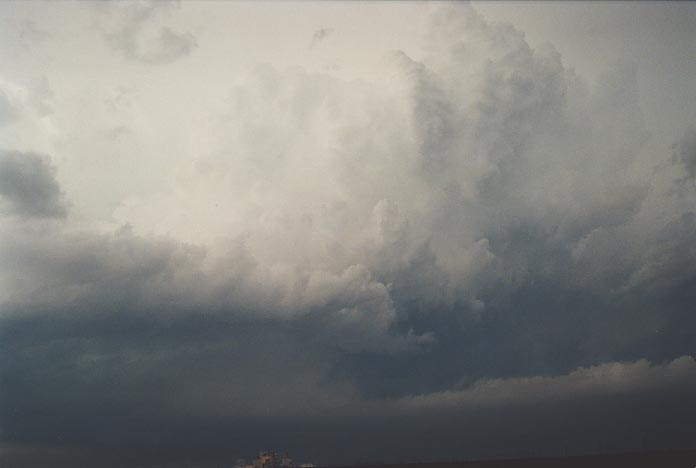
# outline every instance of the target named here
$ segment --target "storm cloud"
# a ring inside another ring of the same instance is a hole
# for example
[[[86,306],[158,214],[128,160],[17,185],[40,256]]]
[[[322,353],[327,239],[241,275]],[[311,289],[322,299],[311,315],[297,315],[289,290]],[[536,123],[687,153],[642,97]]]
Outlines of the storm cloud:
[[[488,19],[469,4],[398,6],[422,21],[422,46],[382,49],[363,78],[330,72],[297,51],[298,66],[277,55],[238,71],[213,55],[240,42],[230,40],[236,15],[248,15],[273,32],[279,25],[250,5],[219,4],[219,18],[196,3],[178,5],[141,3],[65,6],[89,36],[102,39],[121,56],[92,47],[97,84],[71,88],[72,70],[47,72],[52,111],[38,114],[30,99],[0,100],[9,128],[0,157],[0,352],[0,443],[5,457],[17,466],[40,466],[49,458],[65,465],[144,466],[172,461],[226,463],[270,445],[318,463],[529,454],[688,447],[696,391],[696,292],[696,203],[694,122],[675,121],[673,132],[655,134],[641,84],[642,64],[618,57],[593,79],[582,76],[552,44],[535,44],[511,24]],[[189,54],[193,64],[171,76],[152,67],[122,67],[120,58],[150,64],[172,63]],[[321,45],[327,53],[343,44],[338,37]],[[77,44],[66,41],[54,53],[69,54]],[[306,52],[307,29],[296,42],[296,50]],[[321,41],[330,30],[321,28],[311,40]]]
[[[55,168],[51,164],[48,156],[32,153],[25,153],[17,151],[0,150],[0,195],[8,211],[22,217],[64,217],[66,213],[66,204],[59,186],[54,177]]]
[[[195,36],[190,32],[179,32],[166,25],[156,26],[159,18],[177,5],[173,2],[126,2],[118,4],[113,3],[98,5],[97,19],[104,29],[104,37],[108,45],[114,50],[120,52],[125,59],[148,64],[166,64],[177,60],[190,54],[197,44]]]
[[[696,178],[696,132],[693,128],[688,130],[677,144],[675,157],[676,161],[682,165],[689,179],[693,179]]]

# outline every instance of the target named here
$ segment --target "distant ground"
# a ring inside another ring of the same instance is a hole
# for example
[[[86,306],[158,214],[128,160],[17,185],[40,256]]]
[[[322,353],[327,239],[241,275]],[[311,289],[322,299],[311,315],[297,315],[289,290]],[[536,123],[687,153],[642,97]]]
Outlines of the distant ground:
[[[677,468],[696,468],[696,450],[686,450],[682,451],[670,451],[639,453],[543,458],[533,458],[477,461],[445,462],[431,462],[400,464],[345,466],[340,468],[457,468],[583,468]]]

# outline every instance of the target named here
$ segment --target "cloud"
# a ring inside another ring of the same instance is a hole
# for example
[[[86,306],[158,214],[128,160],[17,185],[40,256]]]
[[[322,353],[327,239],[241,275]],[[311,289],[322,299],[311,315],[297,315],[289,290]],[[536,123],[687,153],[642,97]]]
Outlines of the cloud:
[[[329,28],[322,27],[315,31],[312,36],[310,47],[312,47],[321,42],[325,39],[332,33],[333,33],[333,29]]]
[[[30,19],[23,19],[18,25],[18,29],[17,33],[19,37],[19,43],[22,48],[27,50],[30,49],[36,45],[47,40],[49,36],[49,34],[36,25],[34,21]]]
[[[478,300],[484,289],[500,285],[504,292],[530,284],[544,271],[562,271],[576,268],[568,253],[593,232],[632,224],[647,198],[653,169],[639,165],[645,133],[638,103],[634,68],[620,63],[610,69],[594,87],[564,68],[559,54],[552,48],[531,49],[521,34],[509,25],[489,24],[468,6],[455,6],[434,15],[429,55],[418,61],[399,51],[389,56],[382,71],[392,77],[390,90],[376,83],[353,83],[299,69],[277,70],[269,66],[259,67],[229,98],[228,116],[212,122],[203,140],[214,144],[180,167],[178,182],[184,196],[119,209],[121,220],[150,229],[154,212],[167,213],[156,222],[160,229],[178,233],[191,242],[209,242],[212,238],[243,236],[251,256],[264,266],[293,266],[340,275],[353,265],[363,265],[378,282],[391,285],[390,295],[405,303],[415,296],[424,309],[442,306],[452,308]],[[396,303],[396,316],[409,316],[408,308]],[[537,266],[540,251],[557,252]],[[630,271],[614,281],[627,281]],[[231,216],[218,216],[222,209]]]
[[[17,109],[10,99],[10,98],[5,90],[0,90],[0,125],[5,125],[14,121],[18,118],[19,113]]]
[[[40,122],[41,118],[45,117],[53,112],[52,106],[53,92],[46,77],[43,76],[30,86],[24,85],[0,78],[0,126],[15,124],[19,127],[23,121],[27,122],[31,125],[35,125]]]
[[[139,3],[127,3],[120,5],[110,5],[101,9],[99,18],[103,33],[108,45],[123,55],[125,59],[148,64],[163,64],[170,63],[187,56],[197,47],[196,37],[190,32],[178,32],[167,26],[156,27],[156,23],[161,14],[169,11],[174,3],[160,2],[141,2]]]
[[[696,178],[696,130],[691,129],[686,132],[682,138],[677,144],[674,158],[677,163],[682,165],[689,179],[693,179]]]
[[[174,317],[165,322],[124,314],[109,319],[75,320],[68,316],[3,322],[3,358],[0,362],[3,380],[0,414],[7,428],[6,441],[50,445],[62,433],[61,447],[88,450],[87,458],[107,464],[110,450],[130,446],[138,459],[143,446],[157,445],[160,458],[195,457],[197,449],[222,460],[245,455],[264,443],[287,444],[293,452],[316,461],[320,457],[354,459],[356,453],[379,457],[417,457],[446,450],[461,456],[486,454],[474,447],[517,450],[532,441],[544,441],[543,450],[586,449],[599,439],[608,444],[639,443],[647,434],[651,443],[663,443],[681,433],[671,419],[693,421],[693,391],[696,386],[696,365],[688,355],[655,365],[647,361],[611,362],[577,369],[562,375],[487,379],[441,391],[397,398],[365,399],[348,381],[326,380],[326,374],[337,355],[304,338],[269,324],[246,322],[226,323],[193,315]],[[350,450],[341,449],[342,441],[332,443],[333,450],[320,448],[341,434],[351,441]],[[427,426],[432,437],[423,438],[422,428]],[[301,434],[292,437],[292,428],[302,428]],[[605,427],[609,416],[613,427]]]
[[[47,156],[34,153],[30,153],[8,150],[0,150],[0,193],[6,210],[20,217],[33,218],[64,218],[67,213],[67,205],[54,175],[55,170]]]
[[[486,406],[515,405],[531,405],[561,400],[594,398],[600,396],[619,395],[626,396],[636,393],[648,392],[667,387],[680,388],[696,386],[696,363],[691,356],[682,356],[665,364],[654,365],[646,360],[625,363],[619,362],[606,363],[585,368],[579,368],[565,375],[548,377],[542,376],[500,379],[481,379],[464,389],[402,398],[395,403],[400,410],[425,410],[449,411],[467,409],[479,409]]]
[[[260,320],[304,329],[309,339],[321,342],[326,346],[347,351],[395,352],[411,349],[418,344],[433,341],[430,337],[393,333],[394,312],[387,286],[375,280],[363,265],[351,265],[338,275],[328,271],[304,271],[260,264],[241,242],[221,256],[212,254],[205,248],[183,243],[170,238],[137,236],[127,227],[108,234],[78,232],[59,226],[38,231],[24,225],[6,224],[1,236],[14,247],[2,256],[3,271],[0,277],[0,286],[4,292],[4,314],[10,317],[42,315],[47,310],[68,311],[84,320],[97,311],[110,317],[125,308],[131,313],[164,321],[196,310],[200,315],[226,320]]]
[[[688,205],[679,206],[667,187],[656,185],[655,166],[669,159],[667,154],[645,163],[645,122],[641,119],[635,66],[616,63],[593,85],[565,68],[558,52],[551,47],[531,48],[520,31],[507,24],[489,23],[469,5],[453,5],[437,11],[432,17],[426,56],[416,59],[397,51],[386,56],[382,72],[390,78],[388,87],[378,82],[351,81],[294,68],[283,70],[261,65],[231,91],[223,114],[212,118],[194,137],[195,155],[179,164],[172,189],[122,203],[113,214],[120,223],[133,225],[133,233],[24,233],[21,226],[6,230],[18,243],[10,265],[23,266],[24,287],[10,289],[14,303],[67,307],[67,303],[104,304],[161,316],[179,308],[225,317],[294,322],[319,339],[350,354],[396,352],[432,348],[459,352],[486,347],[484,335],[467,336],[495,319],[500,333],[527,315],[528,334],[508,339],[501,347],[517,351],[537,338],[538,362],[509,364],[519,372],[562,371],[587,357],[579,346],[560,354],[551,351],[568,346],[544,335],[544,327],[558,327],[578,341],[589,340],[586,328],[563,325],[582,321],[589,309],[610,312],[618,293],[633,290],[656,275],[663,278],[662,291],[693,279],[694,269],[661,251],[662,239],[675,240],[673,226],[682,225],[681,245],[688,246],[692,237]],[[136,32],[163,7],[147,4],[126,5],[115,15]],[[557,315],[547,312],[540,302],[547,296],[558,297]],[[486,370],[484,363],[466,363],[474,379]],[[432,386],[452,384],[453,368]],[[15,270],[5,272],[8,284],[16,283]],[[502,351],[492,351],[493,359],[502,359]],[[521,295],[527,305],[513,306]]]
[[[140,52],[129,53],[124,51],[125,55],[129,58],[135,59],[147,63],[157,64],[162,63],[170,63],[182,57],[189,55],[193,49],[197,46],[195,38],[191,32],[179,33],[167,27],[160,28],[155,40]]]
[[[179,164],[173,190],[121,204],[114,213],[119,221],[134,226],[133,233],[79,234],[66,230],[46,234],[11,232],[19,245],[10,264],[24,265],[25,287],[9,289],[16,304],[58,305],[103,303],[164,317],[182,308],[221,317],[289,321],[317,339],[352,355],[368,352],[389,354],[430,348],[460,352],[486,348],[484,335],[467,336],[495,318],[501,333],[529,314],[536,320],[523,323],[529,334],[509,339],[501,348],[519,350],[535,339],[540,352],[534,364],[515,361],[519,372],[566,370],[585,357],[580,346],[557,354],[551,350],[567,347],[544,335],[544,327],[558,327],[578,341],[589,340],[587,328],[567,326],[583,319],[588,309],[608,311],[619,292],[633,290],[656,275],[663,278],[662,291],[693,278],[693,269],[674,258],[660,265],[662,238],[675,239],[670,228],[689,217],[688,208],[675,205],[665,212],[658,207],[671,202],[669,191],[652,188],[655,164],[644,164],[645,124],[640,115],[635,67],[621,62],[611,67],[594,85],[564,67],[559,53],[551,47],[532,48],[512,25],[489,23],[468,5],[456,5],[439,10],[433,15],[427,55],[417,60],[400,51],[387,55],[382,70],[391,83],[356,82],[294,68],[283,70],[260,65],[230,93],[224,113],[200,130],[197,155]],[[128,6],[135,25],[156,14],[152,5]],[[539,302],[550,294],[559,299],[557,316],[546,311]],[[466,363],[474,379],[486,371],[483,363]],[[454,368],[432,386],[447,386],[454,378]],[[683,245],[691,242],[690,226],[684,223]],[[44,250],[45,266],[30,256]],[[358,383],[367,394],[375,379]],[[512,306],[521,294],[528,305]],[[576,297],[592,294],[590,305]],[[341,364],[359,374],[349,359]],[[43,272],[66,272],[57,279]],[[493,351],[491,359],[502,359],[502,351]]]
[[[4,248],[0,255],[2,418],[16,440],[49,440],[63,433],[61,423],[75,428],[70,441],[91,447],[118,439],[125,446],[228,447],[231,435],[239,436],[239,451],[296,434],[306,446],[338,433],[369,451],[375,436],[413,439],[413,450],[437,455],[439,444],[462,450],[462,439],[484,443],[504,429],[500,446],[526,436],[543,438],[565,427],[585,443],[611,412],[624,435],[657,427],[654,407],[674,415],[693,407],[695,322],[692,311],[696,281],[695,190],[674,175],[693,177],[693,138],[690,132],[671,150],[647,145],[650,133],[640,107],[639,70],[629,62],[615,62],[593,83],[569,69],[553,46],[534,47],[512,25],[488,22],[467,3],[437,9],[431,19],[424,56],[397,51],[386,54],[374,80],[348,80],[295,67],[258,66],[233,87],[190,136],[190,152],[165,161],[173,176],[151,190],[126,198],[124,178],[100,175],[100,196],[112,189],[120,200],[108,225],[70,220],[48,156],[4,150],[0,159],[0,188],[8,215],[0,227]],[[127,59],[163,64],[189,54],[196,39],[159,24],[161,3],[106,5],[101,25],[109,43]],[[145,119],[111,123],[98,136],[124,141],[119,154],[129,156],[128,138]],[[121,87],[104,104],[112,110],[138,107],[128,87]],[[160,171],[138,170],[147,186]],[[422,441],[426,422],[436,428],[431,441]],[[44,408],[54,422],[49,424],[32,408]],[[32,222],[45,217],[64,218],[64,223]],[[321,41],[330,31],[321,28],[312,40]],[[664,434],[685,434],[675,423]]]

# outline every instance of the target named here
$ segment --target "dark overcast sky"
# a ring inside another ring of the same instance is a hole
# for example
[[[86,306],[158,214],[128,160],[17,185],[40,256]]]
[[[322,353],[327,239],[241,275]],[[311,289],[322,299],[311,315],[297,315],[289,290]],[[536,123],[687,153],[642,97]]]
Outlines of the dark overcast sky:
[[[269,447],[317,464],[539,455],[696,447],[696,85],[696,5],[687,3],[458,4],[416,3],[262,3],[185,1],[178,3],[3,2],[0,6],[0,357],[0,462],[5,467],[158,466],[233,462]]]

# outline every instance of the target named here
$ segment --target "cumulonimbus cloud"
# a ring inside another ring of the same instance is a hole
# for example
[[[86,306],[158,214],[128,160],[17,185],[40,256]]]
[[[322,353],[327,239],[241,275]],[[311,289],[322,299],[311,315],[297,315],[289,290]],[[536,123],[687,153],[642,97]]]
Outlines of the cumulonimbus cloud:
[[[173,301],[223,313],[294,319],[301,316],[322,317],[323,326],[365,336],[363,345],[375,350],[387,342],[377,338],[396,334],[430,343],[436,337],[422,320],[419,331],[411,331],[413,319],[439,311],[476,317],[485,311],[487,303],[553,277],[561,288],[609,295],[632,287],[666,267],[654,265],[671,226],[689,217],[688,208],[672,201],[667,176],[653,172],[670,154],[645,159],[643,143],[647,133],[640,112],[634,67],[622,63],[609,70],[593,87],[564,66],[559,53],[551,47],[533,49],[513,26],[489,23],[467,4],[444,8],[433,15],[426,57],[416,60],[399,51],[385,57],[384,70],[390,84],[351,82],[298,69],[281,70],[261,65],[230,94],[227,112],[204,129],[200,153],[181,164],[173,191],[118,208],[115,215],[138,231],[175,238],[163,242],[144,240],[137,236],[93,237],[96,272],[77,293],[68,274],[51,289],[52,301],[78,294],[93,297],[119,295],[108,284],[128,275],[139,277],[140,267],[121,264],[118,258],[152,258],[156,266],[143,269],[149,280],[121,288],[122,294],[154,310]],[[49,249],[70,253],[76,238],[65,235],[35,241]],[[171,252],[187,251],[177,243],[200,245],[199,254],[169,257]],[[132,12],[136,26],[154,14],[150,6]],[[683,222],[682,242],[690,243],[695,235]],[[688,263],[679,262],[678,276],[694,274]],[[36,271],[35,285],[49,280]],[[160,253],[151,256],[138,254],[142,249]],[[607,250],[617,257],[606,263]]]
[[[695,185],[683,183],[684,174],[693,175],[691,133],[686,136],[673,159],[669,148],[651,154],[645,146],[649,133],[641,113],[636,67],[625,63],[614,64],[593,84],[566,67],[554,47],[533,48],[512,25],[489,23],[468,4],[440,9],[432,18],[425,57],[412,57],[401,51],[386,53],[380,79],[351,81],[298,68],[257,67],[228,94],[222,111],[191,135],[193,154],[179,165],[172,187],[120,203],[113,215],[125,228],[102,233],[81,226],[9,221],[0,227],[13,248],[1,254],[2,317],[28,327],[39,317],[87,324],[101,330],[98,338],[73,336],[72,326],[58,327],[48,349],[75,372],[52,376],[69,386],[86,375],[103,378],[119,371],[136,391],[147,387],[147,376],[160,375],[180,391],[171,398],[191,415],[209,415],[222,405],[232,412],[248,406],[255,416],[265,408],[255,403],[261,393],[280,409],[316,396],[328,407],[366,408],[355,402],[374,394],[378,404],[412,408],[503,404],[519,396],[524,400],[598,395],[693,381],[693,361],[682,357],[665,366],[646,363],[586,365],[649,352],[671,359],[686,354],[694,318],[684,313],[683,293],[696,277]],[[9,172],[44,187],[27,193],[13,185],[3,193],[16,212],[64,216],[64,205],[47,161],[29,153],[5,152]],[[177,36],[145,53],[135,38],[152,12],[147,8],[117,24],[108,37],[127,57],[153,62],[173,60],[190,52],[191,39]],[[254,374],[256,364],[283,374],[289,392],[276,398],[272,379]],[[202,327],[186,346],[166,341],[170,332],[187,338],[191,324]],[[110,340],[137,335],[137,351],[123,351]],[[22,385],[39,381],[39,374],[20,374],[13,398],[22,399]],[[30,366],[41,353],[24,353],[19,338],[13,349]],[[181,361],[197,380],[179,383]],[[540,375],[551,367],[557,377],[506,378],[510,375]],[[477,383],[464,389],[455,383],[463,374]],[[680,287],[681,300],[665,301]],[[101,323],[118,324],[104,333]]]
[[[138,228],[174,232],[192,242],[207,242],[224,237],[242,239],[252,259],[269,272],[292,271],[296,278],[324,271],[339,276],[361,264],[379,284],[388,285],[397,317],[409,314],[401,304],[421,305],[420,309],[483,307],[489,295],[514,291],[555,273],[567,288],[591,288],[618,291],[633,284],[631,279],[658,247],[656,239],[689,210],[671,199],[668,172],[655,174],[655,168],[669,159],[669,147],[662,154],[645,155],[646,128],[640,111],[635,66],[617,63],[592,86],[563,65],[560,54],[551,47],[531,48],[520,32],[508,25],[490,24],[468,5],[445,8],[433,16],[427,56],[418,61],[399,51],[386,56],[384,70],[390,84],[348,82],[326,75],[261,66],[229,96],[228,112],[203,131],[204,150],[179,168],[177,195],[121,206],[116,215]],[[620,257],[604,263],[606,247]],[[672,207],[666,212],[656,212],[666,204]]]

